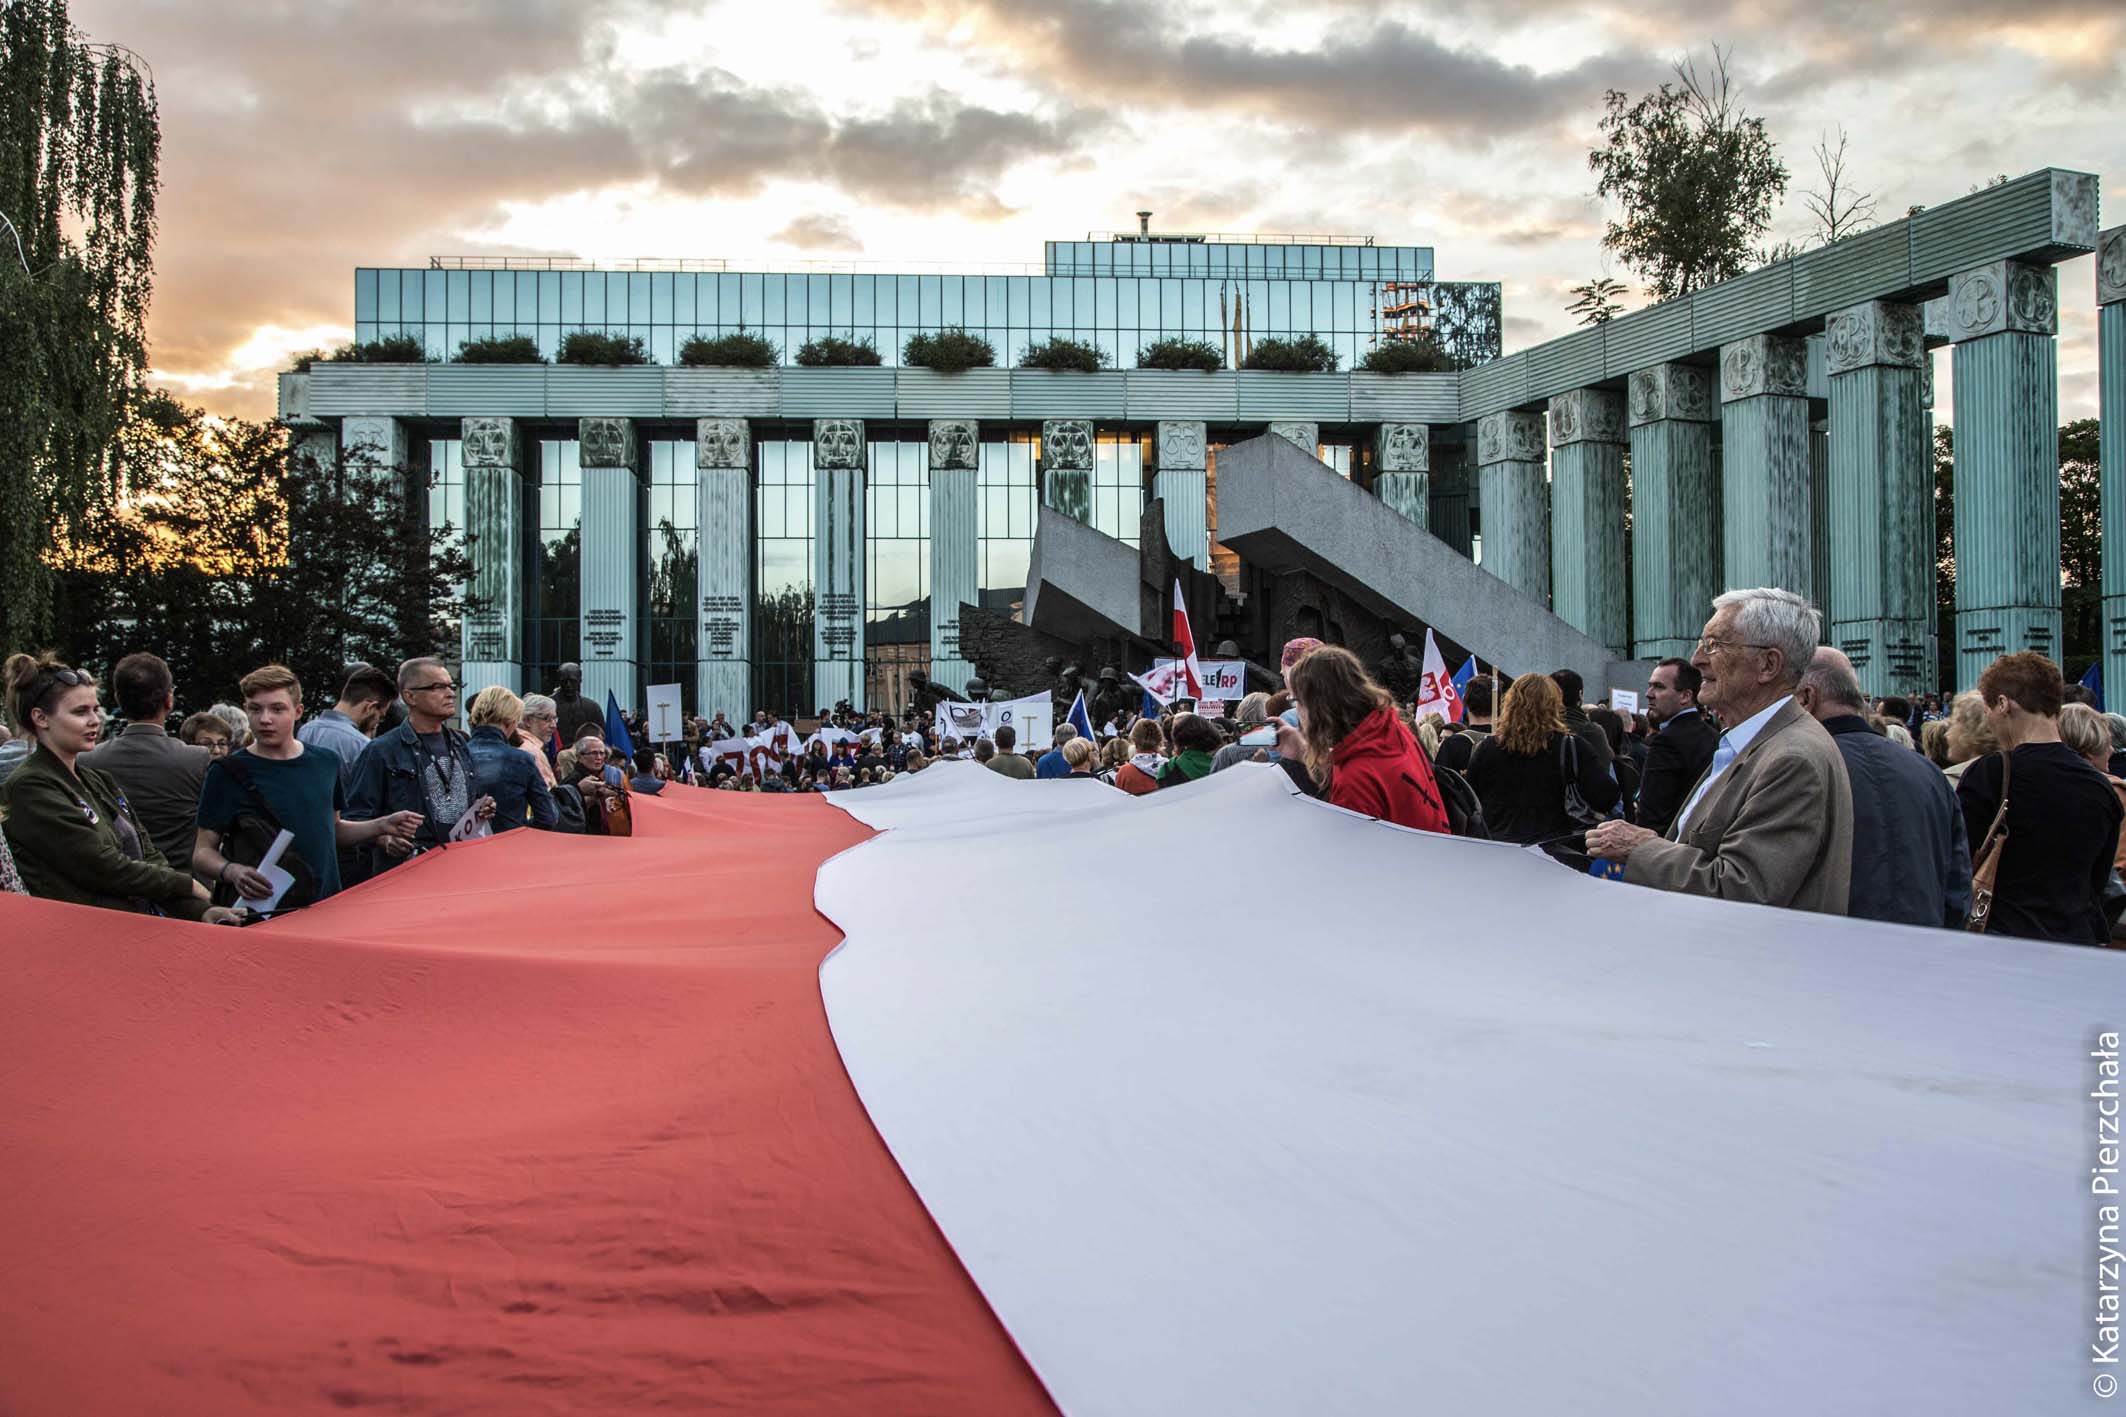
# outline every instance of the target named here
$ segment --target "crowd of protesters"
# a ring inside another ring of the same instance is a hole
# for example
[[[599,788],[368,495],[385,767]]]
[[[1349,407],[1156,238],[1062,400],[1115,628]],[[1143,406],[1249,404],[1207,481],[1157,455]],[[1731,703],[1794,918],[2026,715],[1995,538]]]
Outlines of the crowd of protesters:
[[[46,657],[16,655],[5,668],[9,741],[0,742],[0,886],[60,900],[238,924],[251,904],[305,905],[464,836],[521,829],[627,835],[635,798],[685,786],[733,792],[839,792],[884,784],[942,761],[969,760],[1010,779],[1094,781],[1135,797],[1181,788],[1235,767],[1274,767],[1301,792],[1405,828],[1519,844],[1589,873],[1668,890],[1930,927],[1966,928],[2066,943],[2111,944],[2126,906],[2126,716],[2100,713],[2043,655],[2006,654],[1954,700],[1869,699],[1844,654],[1821,645],[1821,617],[1800,595],[1766,588],[1721,595],[1693,653],[1654,665],[1638,712],[1592,704],[1577,673],[1480,674],[1462,686],[1457,720],[1399,703],[1347,649],[1303,638],[1283,647],[1279,686],[1206,714],[1147,702],[1088,735],[1064,720],[1041,751],[1024,753],[1012,727],[960,739],[926,714],[822,710],[805,736],[766,710],[740,728],[720,713],[687,721],[682,739],[656,749],[638,718],[615,726],[642,746],[617,752],[566,665],[558,698],[485,687],[463,705],[449,665],[434,657],[350,671],[332,705],[307,718],[297,677],[275,664],[243,677],[238,699],[177,718],[168,666],[151,654],[128,655],[111,674],[123,730],[112,734],[95,678]],[[285,831],[277,877],[264,858]]]

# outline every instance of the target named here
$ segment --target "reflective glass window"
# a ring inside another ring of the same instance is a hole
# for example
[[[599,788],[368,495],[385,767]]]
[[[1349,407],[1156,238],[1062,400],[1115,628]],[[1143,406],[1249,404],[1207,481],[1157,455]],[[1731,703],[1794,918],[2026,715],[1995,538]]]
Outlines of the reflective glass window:
[[[355,277],[355,321],[373,321],[379,318],[378,305],[378,272],[372,269],[365,270],[357,269]],[[392,318],[396,318],[395,309]]]

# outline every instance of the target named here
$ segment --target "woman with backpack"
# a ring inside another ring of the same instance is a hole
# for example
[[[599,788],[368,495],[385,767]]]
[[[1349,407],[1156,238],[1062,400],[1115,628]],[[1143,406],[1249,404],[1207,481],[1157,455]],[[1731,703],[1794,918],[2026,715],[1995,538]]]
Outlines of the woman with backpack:
[[[1560,686],[1548,675],[1532,674],[1519,679],[1507,692],[1493,732],[1476,746],[1466,776],[1482,802],[1486,824],[1493,839],[1529,844],[1554,841],[1597,824],[1619,800],[1619,787],[1565,724]]]
[[[1324,646],[1310,650],[1289,669],[1287,681],[1295,700],[1300,726],[1281,725],[1277,750],[1282,763],[1304,766],[1305,777],[1333,804],[1406,827],[1447,834],[1452,828],[1430,765],[1396,711],[1392,695],[1369,676],[1356,656],[1341,647]]]

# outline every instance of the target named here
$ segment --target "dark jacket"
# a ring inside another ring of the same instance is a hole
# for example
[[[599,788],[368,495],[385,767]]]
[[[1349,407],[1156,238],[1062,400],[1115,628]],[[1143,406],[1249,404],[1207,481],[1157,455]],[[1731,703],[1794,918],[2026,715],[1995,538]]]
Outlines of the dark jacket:
[[[1476,747],[1494,731],[1489,724],[1467,726],[1460,732],[1447,735],[1442,741],[1433,761],[1466,775]]]
[[[353,788],[341,817],[350,822],[371,820],[402,811],[420,812],[425,819],[416,834],[415,847],[425,848],[444,845],[455,822],[438,822],[430,813],[422,782],[422,766],[428,757],[410,720],[372,740],[356,762]],[[446,726],[444,730],[450,755],[449,771],[466,773],[469,788],[475,768],[464,734]],[[400,864],[407,857],[395,857],[373,842],[363,846],[370,875]]]
[[[556,731],[564,749],[572,747],[586,732],[603,736],[606,720],[603,707],[593,702],[588,696],[581,694],[566,703],[557,699]]]
[[[1333,750],[1326,797],[1332,804],[1407,827],[1446,834],[1452,830],[1431,767],[1393,708],[1383,706],[1359,722]]]
[[[1486,825],[1493,839],[1528,844],[1555,840],[1585,829],[1568,815],[1565,806],[1565,738],[1572,737],[1577,765],[1577,787],[1588,806],[1598,813],[1606,813],[1619,801],[1619,786],[1576,734],[1552,733],[1542,754],[1524,755],[1509,751],[1495,734],[1478,743],[1466,775],[1483,806]]]
[[[40,746],[11,774],[0,796],[7,810],[4,832],[26,890],[36,897],[133,912],[145,902],[181,919],[200,920],[209,904],[196,896],[190,871],[173,868],[131,810],[124,793],[111,778],[78,760],[72,774]],[[140,841],[141,860],[133,860],[123,851],[113,821],[123,814]]]
[[[2002,854],[1987,932],[2063,943],[2106,944],[2110,931],[2099,901],[2110,875],[2122,816],[2121,805],[2107,778],[2060,742],[2026,743],[2015,748],[2009,777],[2008,840]],[[1982,857],[1984,838],[1999,808],[2002,779],[2002,755],[1995,753],[1971,762],[1959,780],[1958,793],[1972,854]]]
[[[177,869],[189,871],[197,829],[196,820],[203,778],[213,755],[205,748],[187,744],[169,736],[160,724],[131,723],[117,739],[81,755],[77,763],[112,777],[124,792],[135,815],[154,840],[163,858]]]
[[[473,763],[472,799],[491,794],[497,806],[491,825],[497,832],[529,825],[542,829],[553,829],[559,820],[554,800],[530,755],[510,741],[496,726],[484,725],[474,729],[466,744]]]
[[[1960,928],[1969,912],[1971,864],[1963,815],[1946,777],[1921,755],[1872,731],[1862,716],[1851,714],[1823,721],[1845,761],[1853,799],[1853,857],[1848,916],[1927,926]]]
[[[1649,740],[1637,796],[1636,823],[1664,836],[1714,757],[1720,734],[1698,709],[1691,709],[1668,720]]]

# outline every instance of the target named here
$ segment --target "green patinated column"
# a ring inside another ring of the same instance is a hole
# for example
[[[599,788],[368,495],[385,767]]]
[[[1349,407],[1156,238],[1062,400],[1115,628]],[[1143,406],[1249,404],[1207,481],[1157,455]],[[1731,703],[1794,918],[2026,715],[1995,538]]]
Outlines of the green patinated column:
[[[2002,260],[1952,277],[1945,309],[1953,355],[1957,679],[1968,688],[1998,655],[2026,649],[2058,659],[2061,639],[2055,275],[2052,270]]]
[[[523,692],[520,632],[524,612],[523,577],[523,485],[520,470],[520,439],[515,419],[500,417],[466,417],[460,426],[468,556],[471,561],[468,606],[461,618],[461,679],[476,689],[499,684],[515,692]]]
[[[2102,578],[2102,618],[2103,676],[2107,705],[2115,711],[2126,705],[2126,225],[2103,232],[2098,238],[2096,267],[2100,360],[2100,514],[2103,531]]]
[[[1809,413],[1806,395],[1806,350],[1803,340],[1759,334],[1721,347],[1723,578],[1728,588],[1775,586],[1809,596],[1814,585]]]
[[[1478,421],[1478,455],[1483,568],[1510,585],[1548,605],[1550,582],[1548,487],[1545,480],[1544,425],[1540,414],[1514,411],[1490,414]]]
[[[1170,548],[1205,571],[1209,569],[1209,540],[1206,424],[1198,420],[1158,421],[1155,436],[1156,470],[1153,489],[1162,504],[1163,526]]]
[[[751,696],[750,629],[753,554],[751,469],[752,441],[749,423],[743,418],[701,418],[696,423],[696,502],[698,535],[697,708],[703,716],[723,712],[734,725],[748,719]]]
[[[639,613],[644,538],[639,431],[631,418],[587,417],[578,420],[581,491],[580,653],[584,694],[595,705],[604,705],[609,691],[622,709],[639,709],[642,619]]]
[[[1870,301],[1835,312],[1827,319],[1825,348],[1830,412],[1828,495],[1822,518],[1828,530],[1829,642],[1848,655],[1864,688],[1872,695],[1915,695],[1933,690],[1936,673],[1929,659],[1929,629],[1935,614],[1931,459],[1927,451],[1921,312],[1916,306]]]
[[[1430,529],[1431,464],[1429,426],[1421,423],[1383,423],[1379,428],[1375,445],[1375,495],[1420,528]]]
[[[1084,522],[1090,522],[1094,430],[1090,420],[1052,419],[1042,423],[1041,466],[1045,505]]]
[[[1552,447],[1552,612],[1621,656],[1627,646],[1625,527],[1625,415],[1622,395],[1585,387],[1551,398],[1548,408],[1549,439]]]
[[[821,707],[831,707],[846,699],[853,708],[864,709],[866,684],[865,491],[868,455],[864,422],[857,419],[817,419],[813,426],[814,494],[813,583],[815,603],[814,636],[814,688]]]
[[[1710,613],[1710,601],[1719,591],[1718,515],[1711,427],[1717,416],[1709,372],[1689,365],[1665,364],[1633,372],[1626,384],[1632,477],[1633,656],[1642,659],[1689,658]]]
[[[945,685],[962,685],[977,672],[962,655],[959,641],[961,606],[968,603],[979,605],[979,421],[971,419],[933,420],[928,425],[929,456],[930,594],[930,678]]]

